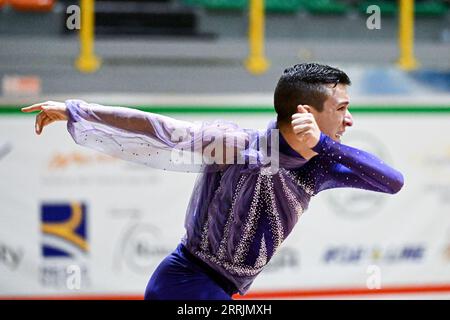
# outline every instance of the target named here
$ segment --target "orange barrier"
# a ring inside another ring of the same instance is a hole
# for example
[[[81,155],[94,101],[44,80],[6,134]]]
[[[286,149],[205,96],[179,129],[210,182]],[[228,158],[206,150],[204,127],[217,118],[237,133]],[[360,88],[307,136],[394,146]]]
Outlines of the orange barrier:
[[[44,12],[51,11],[53,8],[55,1],[56,0],[8,0],[9,5],[15,9],[15,10],[22,11],[27,11]]]
[[[338,299],[355,299],[355,296],[364,297],[373,297],[394,296],[398,298],[403,297],[408,297],[408,295],[424,295],[431,294],[446,295],[450,294],[450,284],[444,283],[440,284],[406,285],[392,286],[388,286],[378,289],[370,289],[358,287],[309,289],[293,289],[281,291],[263,291],[257,290],[251,291],[244,296],[234,295],[232,299],[239,300],[246,300],[250,299],[254,300],[275,299]],[[0,300],[144,300],[144,294],[86,294],[72,295],[62,294],[54,295],[34,295],[0,296]]]
[[[386,286],[379,289],[372,289],[356,287],[311,289],[299,290],[295,289],[280,291],[256,291],[250,292],[244,296],[235,295],[233,298],[238,299],[302,299],[334,298],[343,297],[351,300],[355,296],[372,296],[393,295],[402,296],[406,295],[441,294],[450,294],[450,284],[442,284],[418,285],[412,285]]]

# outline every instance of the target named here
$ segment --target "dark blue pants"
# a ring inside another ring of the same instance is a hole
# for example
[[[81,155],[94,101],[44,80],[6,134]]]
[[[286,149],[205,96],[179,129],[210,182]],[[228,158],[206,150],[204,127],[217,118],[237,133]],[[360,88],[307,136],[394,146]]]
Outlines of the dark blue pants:
[[[231,295],[237,292],[233,285],[197,258],[190,254],[181,243],[175,250],[160,263],[151,277],[147,285],[144,298],[147,300],[232,300]]]

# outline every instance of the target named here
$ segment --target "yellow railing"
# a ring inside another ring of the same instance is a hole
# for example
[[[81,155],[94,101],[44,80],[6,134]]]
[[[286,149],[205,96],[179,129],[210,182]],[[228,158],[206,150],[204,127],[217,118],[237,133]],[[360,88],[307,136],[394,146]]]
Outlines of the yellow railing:
[[[100,68],[101,64],[101,60],[95,55],[94,50],[94,43],[95,39],[94,35],[95,17],[94,10],[95,0],[81,0],[81,23],[79,35],[80,37],[80,53],[78,58],[75,63],[78,70],[85,73],[89,73],[94,72]]]
[[[418,67],[418,63],[414,56],[414,0],[399,0],[400,5],[399,16],[399,50],[400,55],[397,64],[400,68],[407,71],[416,69]]]
[[[269,63],[265,56],[264,52],[265,30],[265,17],[264,0],[249,0],[249,48],[249,55],[245,62],[246,69],[253,74],[260,74],[265,72],[269,68]]]

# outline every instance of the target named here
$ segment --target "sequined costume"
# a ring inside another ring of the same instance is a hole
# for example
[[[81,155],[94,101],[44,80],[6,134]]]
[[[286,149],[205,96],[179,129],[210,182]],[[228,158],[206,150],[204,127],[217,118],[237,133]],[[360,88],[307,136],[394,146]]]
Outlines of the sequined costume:
[[[277,127],[275,121],[270,122],[266,131],[239,128],[235,123],[220,121],[206,123],[192,123],[138,110],[89,104],[79,100],[68,100],[66,103],[69,115],[68,130],[77,143],[120,158],[162,169],[199,173],[186,213],[185,224],[186,233],[182,240],[184,247],[193,255],[235,286],[239,294],[244,294],[292,230],[313,196],[326,189],[345,187],[357,188],[393,194],[399,191],[403,185],[403,175],[371,154],[334,141],[322,132],[319,143],[312,149],[319,154],[308,161],[291,148],[281,134],[275,142],[271,136]],[[230,138],[219,142],[226,148],[235,149],[234,159],[241,161],[237,164],[210,164],[173,161],[173,147],[189,150],[197,143],[202,151],[211,146],[211,136],[225,136]],[[257,146],[265,141],[271,148],[280,150],[277,160],[278,169],[274,172],[268,172],[267,160],[269,152],[262,152]],[[183,133],[174,135],[177,130]]]

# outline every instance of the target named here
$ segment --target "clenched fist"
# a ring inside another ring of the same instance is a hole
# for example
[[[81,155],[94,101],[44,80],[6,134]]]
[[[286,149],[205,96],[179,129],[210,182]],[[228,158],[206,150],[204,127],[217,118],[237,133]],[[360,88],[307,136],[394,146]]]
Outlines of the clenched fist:
[[[292,119],[291,124],[294,132],[300,141],[305,144],[310,149],[317,145],[320,138],[321,132],[317,124],[313,114],[308,112],[302,104],[297,107],[298,113],[292,114]]]
[[[38,115],[36,116],[35,127],[36,134],[41,134],[44,127],[56,121],[63,121],[68,119],[67,113],[67,109],[65,103],[50,101],[41,103],[35,104],[31,106],[22,108],[21,111],[26,112],[40,111]]]

